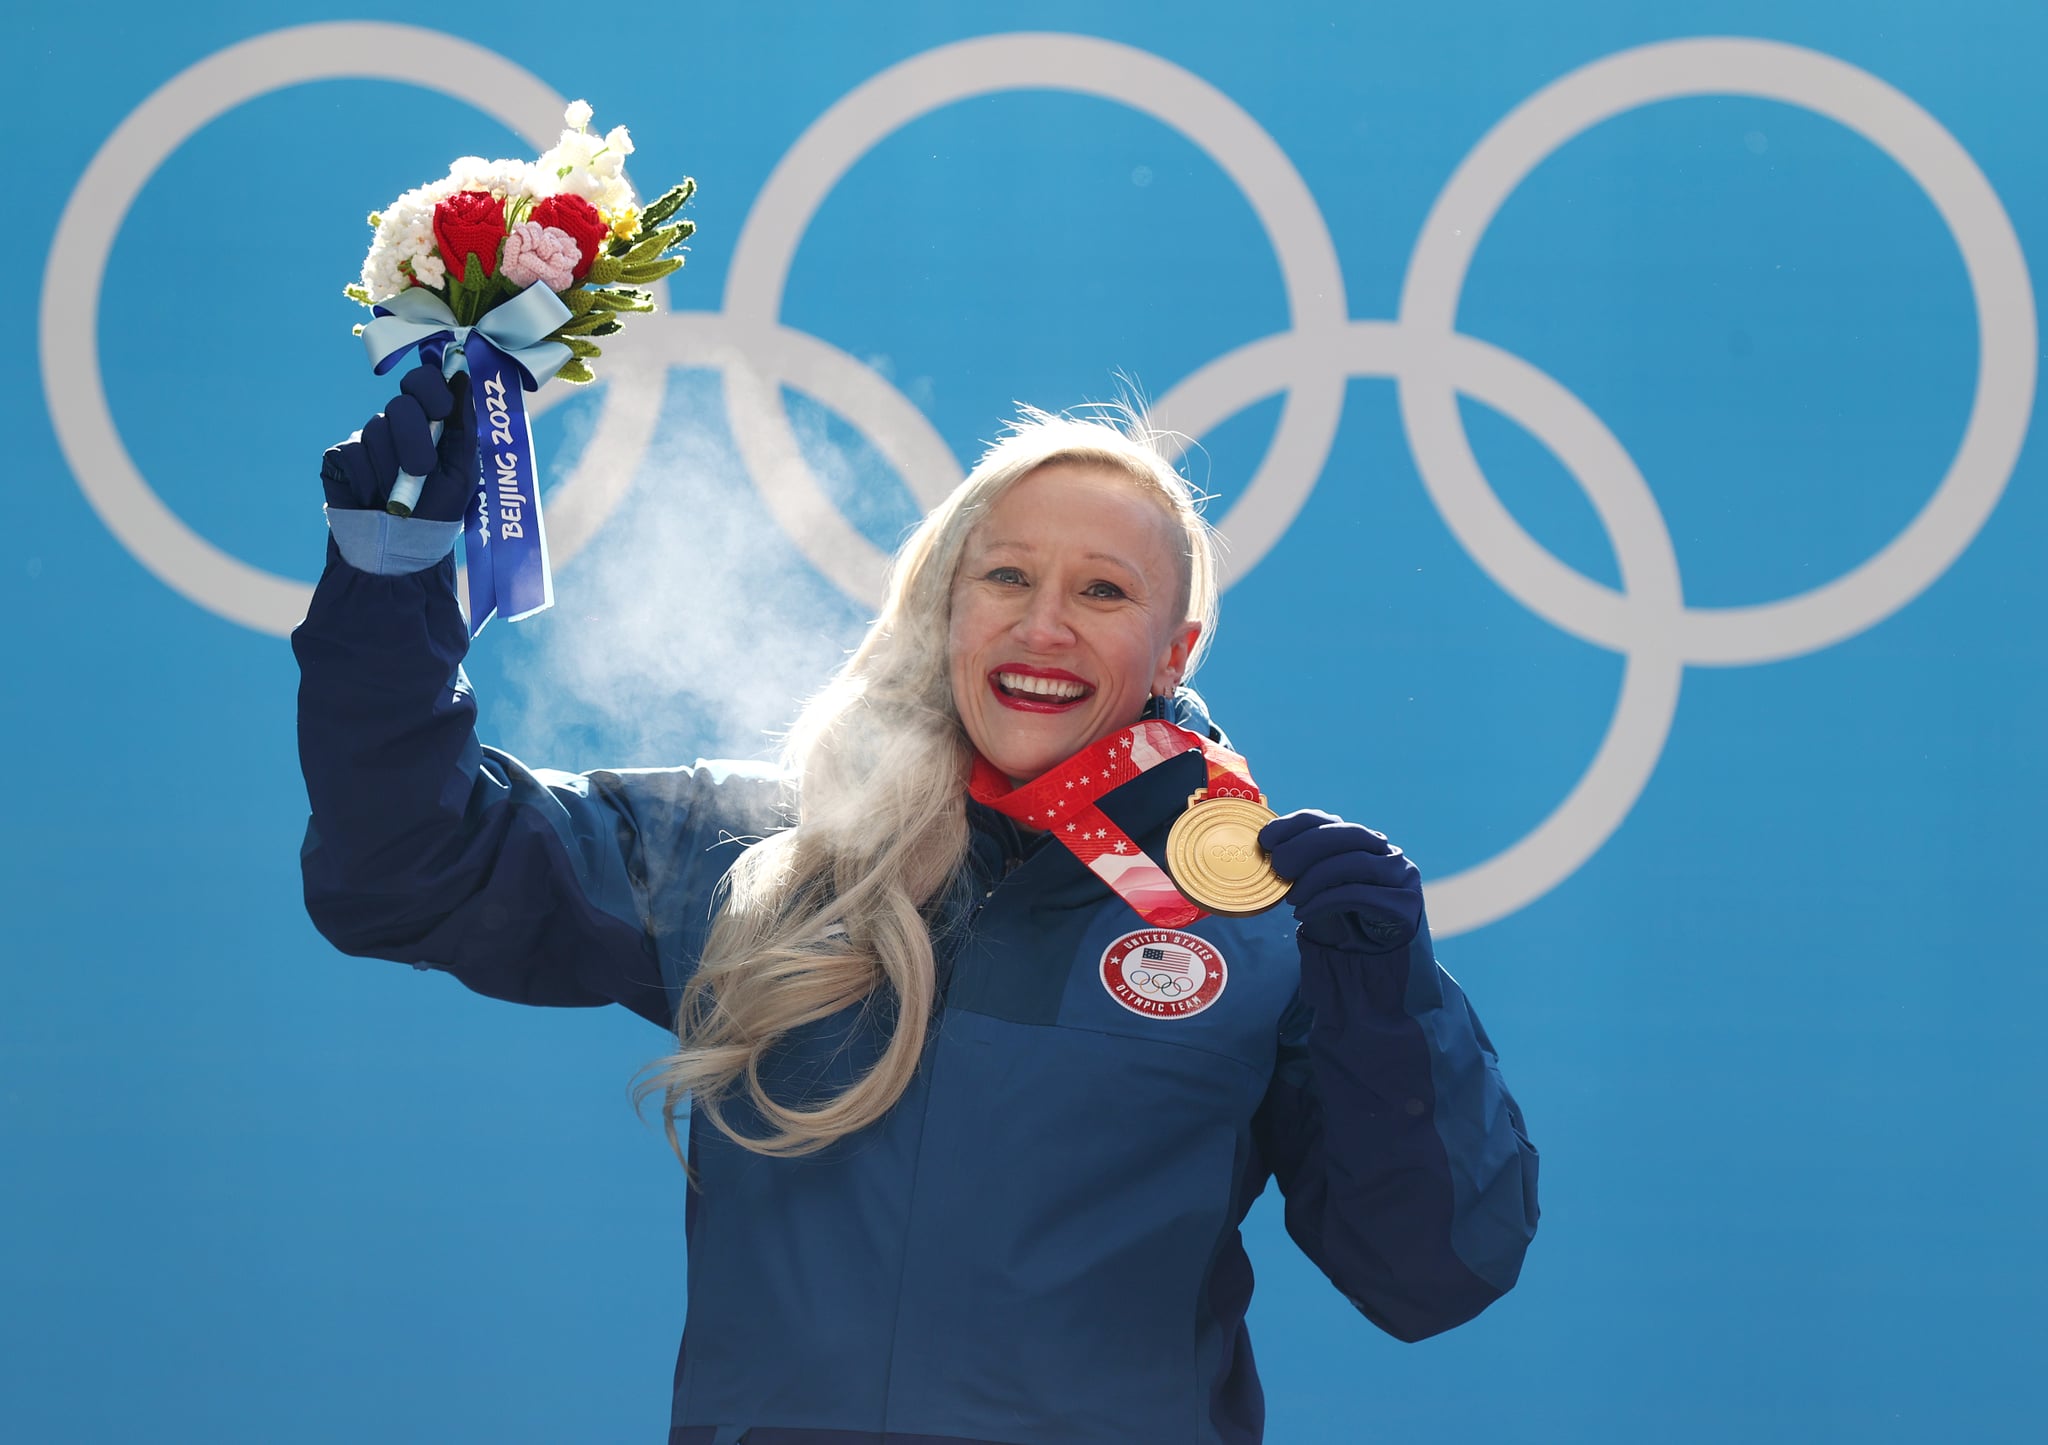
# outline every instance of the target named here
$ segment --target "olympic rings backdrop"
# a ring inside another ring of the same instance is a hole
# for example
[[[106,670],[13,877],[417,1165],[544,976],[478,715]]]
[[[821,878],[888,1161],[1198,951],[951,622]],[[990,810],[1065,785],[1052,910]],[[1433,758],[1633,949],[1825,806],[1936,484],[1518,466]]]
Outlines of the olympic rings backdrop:
[[[1519,1289],[1471,1326],[1416,1347],[1379,1337],[1291,1249],[1269,1196],[1247,1226],[1260,1281],[1252,1319],[1276,1441],[1984,1441],[2036,1439],[2048,1146],[2042,1143],[2045,507],[2034,278],[2048,225],[2048,11],[2010,3],[1300,4],[691,5],[586,26],[569,8],[515,0],[482,10],[316,5],[46,8],[14,20],[6,66],[22,131],[3,247],[19,298],[7,366],[12,469],[5,545],[7,837],[0,875],[0,1434],[19,1441],[621,1441],[660,1438],[683,1302],[683,1177],[625,1093],[662,1038],[624,1014],[517,1010],[408,969],[336,956],[302,916],[290,629],[322,555],[317,457],[383,402],[349,329],[366,212],[465,153],[533,154],[576,96],[633,130],[642,185],[689,173],[702,185],[692,259],[591,392],[539,398],[558,607],[484,635],[470,664],[491,738],[531,761],[574,768],[756,753],[870,615],[886,550],[1021,401],[1057,409],[1139,385],[1188,450],[1232,549],[1223,630],[1200,684],[1279,807],[1325,806],[1389,831],[1423,866],[1441,954],[1479,1004],[1544,1154],[1544,1224]]]

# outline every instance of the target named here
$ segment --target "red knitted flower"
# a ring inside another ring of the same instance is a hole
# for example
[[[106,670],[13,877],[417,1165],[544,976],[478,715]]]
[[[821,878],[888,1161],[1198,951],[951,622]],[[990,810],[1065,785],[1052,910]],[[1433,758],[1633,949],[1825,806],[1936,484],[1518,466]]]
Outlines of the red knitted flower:
[[[610,228],[595,207],[583,197],[572,193],[564,193],[541,200],[530,213],[530,219],[544,226],[562,230],[576,242],[581,258],[574,270],[575,280],[582,281],[599,255]]]
[[[503,203],[486,191],[462,191],[439,202],[434,210],[433,229],[439,253],[446,264],[451,284],[466,275],[468,256],[477,255],[484,277],[495,273],[501,243],[506,233]]]

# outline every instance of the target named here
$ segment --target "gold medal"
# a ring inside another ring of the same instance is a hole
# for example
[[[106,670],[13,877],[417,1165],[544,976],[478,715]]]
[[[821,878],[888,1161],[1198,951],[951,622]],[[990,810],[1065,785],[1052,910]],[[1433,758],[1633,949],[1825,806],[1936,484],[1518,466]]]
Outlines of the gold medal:
[[[1167,868],[1175,885],[1192,902],[1211,913],[1231,917],[1250,917],[1279,903],[1292,885],[1276,873],[1257,840],[1260,829],[1275,817],[1261,794],[1257,802],[1241,797],[1209,797],[1206,788],[1191,795],[1188,808],[1170,830],[1166,844]]]

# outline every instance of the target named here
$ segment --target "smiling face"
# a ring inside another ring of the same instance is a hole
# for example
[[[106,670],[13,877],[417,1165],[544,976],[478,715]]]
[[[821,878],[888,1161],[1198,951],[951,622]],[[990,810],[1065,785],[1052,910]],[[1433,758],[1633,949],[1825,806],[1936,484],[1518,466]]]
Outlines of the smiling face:
[[[1084,461],[1060,461],[1041,466],[1002,492],[969,536],[952,586],[948,652],[953,698],[969,738],[982,755],[1015,782],[1035,778],[1097,739],[1137,720],[1152,694],[1169,695],[1179,682],[1200,628],[1185,618],[1187,579],[1184,536],[1167,506],[1114,466]]]

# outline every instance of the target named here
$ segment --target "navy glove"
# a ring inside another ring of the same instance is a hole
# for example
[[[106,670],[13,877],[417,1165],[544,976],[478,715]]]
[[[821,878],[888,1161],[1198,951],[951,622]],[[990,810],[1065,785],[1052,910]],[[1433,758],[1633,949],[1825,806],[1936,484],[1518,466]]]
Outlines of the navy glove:
[[[1372,953],[1386,953],[1412,942],[1421,926],[1423,902],[1419,870],[1385,835],[1319,810],[1304,809],[1274,819],[1259,832],[1259,845],[1269,853],[1274,870],[1294,884],[1285,898],[1293,904],[1304,936],[1317,943]]]
[[[468,375],[459,372],[451,384],[436,365],[420,365],[402,377],[399,394],[357,434],[329,449],[323,457],[322,480],[329,508],[382,511],[400,469],[426,478],[413,515],[427,520],[452,521],[461,519],[473,488],[476,446],[473,411],[468,401]],[[437,450],[429,429],[432,421],[446,422]]]

